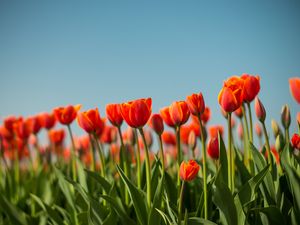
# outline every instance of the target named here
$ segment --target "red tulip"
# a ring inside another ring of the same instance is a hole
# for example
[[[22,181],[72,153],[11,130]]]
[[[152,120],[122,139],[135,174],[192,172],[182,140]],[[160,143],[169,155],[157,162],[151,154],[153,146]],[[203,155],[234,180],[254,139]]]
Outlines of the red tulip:
[[[87,111],[83,112],[79,112],[77,118],[78,123],[80,127],[84,129],[87,133],[94,133],[100,130],[102,131],[104,127],[104,124],[100,117],[100,115],[98,110],[97,108],[95,109],[91,109]]]
[[[226,82],[225,80],[223,87],[220,92],[218,96],[218,101],[223,110],[227,112],[232,112],[239,108],[241,105],[243,101],[243,89],[244,83],[243,79],[240,78],[236,76],[232,76],[234,77],[230,77]]]
[[[106,107],[106,114],[108,119],[113,125],[118,127],[122,125],[123,119],[121,112],[121,108],[120,104],[108,104]]]
[[[56,123],[56,119],[54,115],[55,114],[51,114],[44,112],[46,113],[43,113],[39,114],[39,115],[41,122],[42,127],[47,129],[48,130],[49,130],[54,127],[55,123]]]
[[[300,150],[300,135],[295,133],[292,137],[291,140],[292,147],[296,149]]]
[[[150,118],[152,110],[152,99],[150,98],[147,98],[143,99],[139,99],[125,103],[121,103],[121,113],[124,119],[128,125],[134,128],[140,128],[144,126]]]
[[[300,112],[298,112],[297,115],[297,121],[300,126]]]
[[[243,114],[242,109],[242,107],[239,107],[238,109],[234,111],[235,115],[239,118],[242,118]]]
[[[72,123],[75,119],[77,117],[77,113],[81,107],[81,105],[71,106],[73,105],[69,105],[66,107],[59,107],[54,109],[54,114],[56,118],[60,123],[64,125],[68,125]]]
[[[24,141],[27,140],[32,132],[32,128],[31,121],[30,119],[25,119],[20,118],[17,122],[14,123],[14,129],[17,136],[19,138]]]
[[[163,121],[161,116],[159,115],[161,114],[153,114],[150,119],[149,122],[149,126],[155,131],[157,135],[161,135],[163,133],[164,129]]]
[[[255,102],[255,109],[256,115],[259,121],[264,122],[266,117],[266,113],[265,109],[263,105],[259,99],[260,98],[256,97]]]
[[[185,101],[175,101],[177,102],[173,102],[169,107],[169,110],[171,119],[176,126],[180,126],[187,122],[188,119],[190,114],[187,104]]]
[[[205,104],[202,93],[198,93],[200,94],[193,94],[189,96],[187,96],[186,101],[187,105],[189,109],[190,113],[196,116],[198,116],[204,113],[205,108]]]
[[[190,161],[186,162],[183,161],[180,166],[180,172],[179,170],[180,176],[180,178],[185,181],[190,181],[194,180],[197,176],[198,172],[200,168],[200,167],[197,163],[197,162],[193,160],[188,160]]]
[[[113,126],[105,126],[100,138],[102,143],[110,144],[114,142],[116,142],[117,136],[117,128]]]
[[[211,116],[211,112],[209,107],[205,107],[205,109],[203,113],[200,117],[203,123],[206,124],[209,120]]]
[[[243,101],[247,102],[251,102],[258,94],[260,90],[260,77],[258,76],[254,76],[247,74],[243,74],[240,78],[244,80],[243,97]]]
[[[290,78],[289,81],[290,91],[295,100],[300,104],[300,78],[298,77],[293,77],[295,78]]]
[[[175,127],[175,125],[172,119],[171,118],[170,114],[169,107],[165,107],[160,110],[160,114],[163,120],[167,125],[171,127]]]
[[[207,152],[210,157],[214,159],[218,159],[219,157],[219,144],[218,137],[214,137],[212,138],[211,138],[208,144],[207,148]]]
[[[41,118],[40,115],[35,115],[37,116],[30,117],[29,120],[31,121],[31,125],[32,133],[36,135],[40,130],[42,126],[41,122]]]
[[[14,128],[14,123],[18,121],[20,119],[15,117],[15,116],[9,116],[5,118],[4,119],[4,126],[8,131],[13,132]]]
[[[57,146],[62,144],[65,137],[65,133],[64,129],[60,129],[56,130],[50,130],[48,133],[49,138],[52,143]]]

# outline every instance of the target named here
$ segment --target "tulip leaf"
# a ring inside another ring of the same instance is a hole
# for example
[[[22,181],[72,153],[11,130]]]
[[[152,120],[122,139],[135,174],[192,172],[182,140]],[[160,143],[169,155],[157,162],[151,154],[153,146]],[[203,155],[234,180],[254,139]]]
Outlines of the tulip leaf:
[[[220,168],[222,167],[222,170],[220,169],[220,178],[218,179],[222,179],[223,183],[227,185],[228,183],[228,162],[227,157],[226,148],[221,135],[218,133],[219,146],[220,152]]]
[[[279,209],[277,207],[273,206],[268,206],[270,207],[261,208],[257,208],[251,209],[251,211],[255,211],[263,214],[266,215],[267,218],[269,223],[267,224],[278,225],[286,225],[286,221],[285,221],[283,216]]]
[[[27,225],[28,223],[26,218],[26,214],[18,209],[18,207],[12,204],[6,199],[4,195],[1,194],[0,197],[0,207],[5,214],[9,217],[11,222],[16,225]]]
[[[125,184],[126,186],[133,203],[134,207],[139,223],[144,225],[147,224],[148,214],[145,202],[146,197],[145,196],[144,192],[143,192],[136,187],[135,186],[125,175],[121,168],[117,165],[117,169],[119,173],[121,178]]]
[[[89,177],[93,179],[103,188],[106,193],[110,193],[109,192],[111,188],[111,184],[104,178],[98,173],[92,171],[86,170],[85,170],[88,176]]]
[[[215,187],[213,187],[213,201],[220,210],[224,215],[228,224],[233,225],[238,225],[237,212],[234,202],[234,199],[231,193],[231,192],[227,186],[224,182],[221,176],[222,176],[221,171],[224,168],[220,168],[215,180]]]
[[[148,225],[156,224],[160,224],[160,217],[158,213],[155,209],[161,207],[162,201],[162,196],[164,189],[164,176],[162,176],[159,181],[158,186],[157,186],[153,201],[153,203],[150,210],[148,221]]]
[[[217,225],[217,224],[211,221],[203,219],[203,218],[194,217],[190,217],[189,219],[188,217],[188,225]]]

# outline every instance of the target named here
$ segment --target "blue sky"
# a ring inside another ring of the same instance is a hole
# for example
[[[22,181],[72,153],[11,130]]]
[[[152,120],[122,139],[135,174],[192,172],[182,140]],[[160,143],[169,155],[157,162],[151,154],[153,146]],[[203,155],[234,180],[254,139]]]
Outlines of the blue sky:
[[[106,103],[119,102],[147,96],[153,97],[153,111],[157,112],[161,107],[168,105],[173,101],[182,99],[194,92],[203,92],[206,102],[212,109],[213,118],[210,124],[225,123],[219,111],[217,96],[224,80],[231,75],[244,73],[259,74],[261,78],[261,87],[260,97],[268,111],[267,122],[272,118],[279,119],[282,105],[286,103],[291,107],[293,122],[296,114],[300,109],[289,93],[288,77],[300,76],[300,5],[298,1],[144,1],[102,1],[0,1],[0,104],[0,119],[11,114],[28,116],[42,111],[50,111],[56,106],[81,103],[84,110],[97,106],[103,115]]]

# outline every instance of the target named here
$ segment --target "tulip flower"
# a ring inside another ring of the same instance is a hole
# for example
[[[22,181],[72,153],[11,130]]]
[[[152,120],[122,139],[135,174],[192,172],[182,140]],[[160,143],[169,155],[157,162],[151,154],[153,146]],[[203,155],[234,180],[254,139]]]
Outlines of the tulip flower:
[[[143,127],[148,121],[151,115],[152,111],[152,99],[150,98],[145,98],[143,99],[139,99],[125,103],[121,103],[121,113],[123,118],[130,127],[137,128],[139,131],[142,137],[145,148],[146,158],[146,172],[147,194],[147,203],[150,208],[151,202],[151,170],[150,165],[149,152],[145,136],[143,129]],[[136,156],[140,159],[140,155]],[[139,169],[138,174],[140,174],[140,170]],[[139,150],[138,153],[139,154]]]
[[[49,130],[54,127],[54,126],[56,122],[56,118],[54,114],[50,114],[45,112],[46,113],[40,113],[39,115],[41,122],[41,126],[46,129]]]
[[[276,121],[272,119],[271,122],[271,126],[273,133],[275,139],[278,135],[282,135],[282,133],[277,122]]]
[[[118,127],[122,125],[123,119],[121,112],[121,108],[120,104],[108,104],[106,107],[106,114],[108,119],[114,126]]]
[[[209,142],[208,141],[207,151],[208,155],[213,159],[215,159],[215,160],[219,158],[220,151],[219,150],[219,145],[218,136],[211,138]]]
[[[205,109],[205,105],[202,93],[198,93],[200,94],[193,94],[189,96],[187,96],[186,101],[187,105],[189,109],[190,113],[196,116],[203,114]]]
[[[26,142],[32,132],[32,128],[31,121],[30,119],[24,119],[22,118],[20,119],[14,123],[14,129],[17,136],[17,137]]]
[[[234,76],[225,81],[223,87],[219,93],[218,97],[218,101],[223,110],[228,113],[228,112],[232,112],[236,110],[242,105],[243,99],[243,89],[244,81],[240,78],[236,76]]]
[[[63,129],[60,129],[56,130],[50,130],[48,133],[49,138],[52,143],[56,146],[58,146],[62,145],[63,142],[65,137],[65,130]]]
[[[153,114],[150,119],[149,124],[150,127],[154,130],[157,135],[160,149],[160,154],[162,165],[162,173],[164,173],[165,166],[164,161],[164,154],[162,140],[162,134],[164,130],[163,120],[160,114]]]
[[[209,133],[211,138],[216,137],[218,137],[218,133],[220,133],[221,137],[222,135],[223,137],[224,129],[222,125],[212,125],[214,126],[210,126],[209,129]]]
[[[295,133],[292,137],[291,140],[292,147],[298,150],[300,150],[300,135]]]
[[[238,109],[234,111],[235,115],[239,118],[241,119],[243,116],[243,112],[242,107],[239,107]]]
[[[260,90],[260,77],[258,76],[254,76],[247,74],[242,74],[240,78],[244,80],[243,91],[243,101],[246,102],[250,102],[254,100],[254,99],[258,94]]]
[[[54,109],[54,111],[53,111],[56,118],[61,124],[65,125],[69,125],[76,119],[77,115],[77,113],[81,107],[81,105],[71,106],[73,105],[69,105],[65,107],[59,107]]]
[[[77,113],[81,107],[81,105],[71,106],[73,105],[69,105],[65,107],[58,107],[53,110],[53,112],[57,120],[62,124],[67,126],[70,136],[72,145],[71,156],[72,172],[73,180],[76,181],[77,179],[76,169],[75,152],[75,145],[73,137],[72,132],[70,125],[76,118],[77,117]]]
[[[14,128],[15,121],[16,122],[21,118],[17,118],[14,116],[9,116],[5,118],[4,119],[4,126],[8,131],[13,132]]]
[[[262,131],[260,126],[257,122],[255,125],[255,130],[258,137],[261,137],[262,135]]]
[[[174,128],[175,126],[175,124],[171,118],[169,110],[169,107],[165,107],[160,110],[160,114],[164,122],[169,126]]]
[[[195,158],[195,150],[197,145],[197,141],[195,133],[193,130],[191,130],[188,137],[188,145],[190,149],[191,149],[193,154],[193,158]]]
[[[255,100],[255,109],[256,115],[259,121],[263,123],[264,123],[266,117],[266,113],[265,109],[263,105],[259,99],[258,96]]]
[[[176,126],[180,126],[187,122],[187,121],[189,117],[190,113],[187,103],[183,101],[175,101],[177,102],[173,102],[169,107],[169,111],[171,120],[172,120],[175,125]]]
[[[282,124],[285,129],[285,134],[286,142],[289,142],[289,128],[291,121],[291,117],[289,107],[286,105],[284,105],[282,109],[281,116],[281,120]]]
[[[300,78],[298,77],[293,77],[295,78],[290,78],[289,81],[290,91],[292,95],[298,104],[300,104]]]
[[[78,113],[77,119],[79,126],[94,137],[94,141],[95,141],[99,156],[100,156],[101,164],[102,168],[101,169],[101,174],[104,178],[105,176],[105,161],[103,153],[103,151],[101,148],[101,146],[98,141],[97,133],[102,133],[104,128],[104,123],[100,116],[98,109],[97,108],[95,109],[91,109],[87,111],[81,112]],[[95,158],[94,161],[95,163]]]
[[[262,103],[259,99],[260,98],[256,97],[255,102],[255,109],[258,120],[261,122],[263,129],[265,139],[266,143],[266,147],[268,156],[268,161],[270,165],[270,169],[272,173],[273,171],[273,161],[271,155],[271,151],[269,142],[269,138],[267,132],[265,124],[266,112],[264,107]]]
[[[197,177],[200,167],[195,160],[188,160],[190,161],[186,162],[183,161],[180,166],[179,175],[181,179],[182,181],[183,179],[183,184],[182,184],[179,198],[178,211],[178,224],[181,224],[182,207],[183,195],[185,182],[191,181],[195,179]]]
[[[175,146],[176,144],[176,138],[174,134],[175,133],[173,133],[169,131],[164,131],[162,134],[162,140],[164,144]]]

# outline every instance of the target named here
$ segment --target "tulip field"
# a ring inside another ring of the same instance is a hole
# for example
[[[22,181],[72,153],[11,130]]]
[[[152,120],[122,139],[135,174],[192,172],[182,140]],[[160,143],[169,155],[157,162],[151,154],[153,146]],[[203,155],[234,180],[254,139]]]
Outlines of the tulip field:
[[[290,90],[291,96],[299,106],[299,113],[292,115],[288,105],[283,105],[281,113],[281,121],[272,120],[272,124],[265,124],[268,112],[258,94],[265,92],[260,86],[261,77],[247,74],[239,76],[230,76],[220,87],[220,91],[215,103],[220,105],[220,113],[227,125],[207,126],[211,116],[209,107],[205,103],[205,96],[201,92],[182,97],[185,100],[169,103],[157,112],[152,112],[152,101],[151,97],[103,106],[107,115],[100,115],[98,108],[83,111],[80,104],[54,108],[52,112],[44,112],[28,117],[19,116],[17,112],[2,119],[0,126],[0,224],[13,225],[102,225],[112,225],[116,224],[131,225],[207,224],[238,225],[300,225],[300,78],[290,78],[283,87]],[[73,130],[77,125],[85,132],[85,136],[78,136]],[[45,140],[41,138],[41,132],[48,134]],[[292,131],[291,124],[299,130]]]

